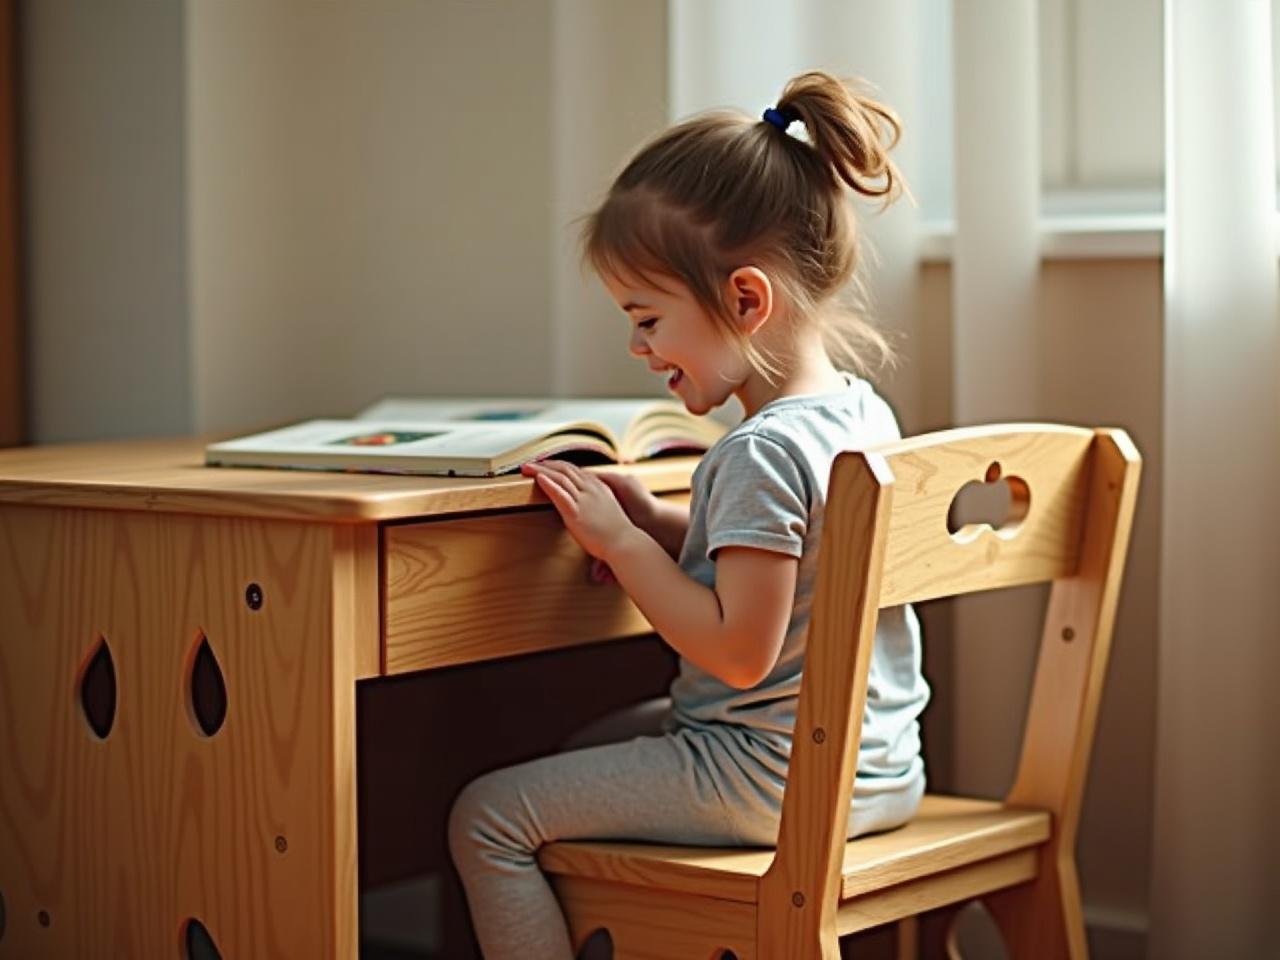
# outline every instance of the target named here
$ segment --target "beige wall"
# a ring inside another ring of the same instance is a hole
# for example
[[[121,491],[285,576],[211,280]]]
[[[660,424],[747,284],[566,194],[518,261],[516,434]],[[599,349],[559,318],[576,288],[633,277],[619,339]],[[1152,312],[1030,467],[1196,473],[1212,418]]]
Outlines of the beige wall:
[[[388,393],[645,392],[661,386],[612,348],[624,335],[614,307],[579,274],[569,221],[590,209],[628,149],[665,123],[666,3],[660,0],[605,7],[562,1],[337,4],[228,2],[171,4],[124,0],[111,6],[51,0],[25,6],[21,32],[24,250],[30,336],[29,405],[33,442],[240,430],[287,419],[349,413]]]
[[[551,65],[549,5],[546,0],[516,4],[412,3],[322,4],[191,3],[187,23],[191,308],[196,429],[238,429],[273,420],[349,413],[383,393],[545,392],[550,386],[549,132]]]
[[[190,4],[187,24],[191,311],[196,429],[239,429],[270,420],[350,412],[387,393],[632,393],[655,390],[657,383],[618,349],[626,331],[604,294],[579,272],[572,222],[598,201],[622,157],[665,122],[665,3],[653,1],[607,7],[543,0],[528,3]]]
[[[635,147],[667,126],[667,5],[665,0],[630,0],[626,3],[584,3],[579,0],[552,0],[552,83],[550,94],[553,127],[550,192],[552,213],[547,245],[552,257],[552,392],[576,395],[624,395],[665,394],[664,384],[624,350],[630,327],[600,283],[583,271],[579,256],[579,219],[597,205]]]
[[[186,320],[187,268],[184,151],[185,72],[182,51],[184,12],[181,5],[125,0],[106,5],[65,0],[21,4],[19,23],[22,279],[28,341],[27,396],[31,442],[180,433],[191,429],[189,330]]]

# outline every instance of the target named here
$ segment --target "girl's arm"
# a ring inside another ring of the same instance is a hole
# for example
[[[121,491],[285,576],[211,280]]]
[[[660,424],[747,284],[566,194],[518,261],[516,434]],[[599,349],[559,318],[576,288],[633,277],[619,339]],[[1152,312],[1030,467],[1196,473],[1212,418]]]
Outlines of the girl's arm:
[[[609,545],[604,556],[619,583],[665,641],[688,660],[733,688],[748,689],[762,682],[777,662],[791,614],[799,560],[784,554],[748,547],[728,547],[717,552],[715,589],[706,588],[686,575],[655,541],[633,527],[634,533],[622,536]]]
[[[746,690],[764,680],[776,662],[790,618],[798,566],[796,557],[743,546],[719,550],[715,590],[705,587],[687,576],[657,540],[631,522],[609,486],[598,477],[566,463],[546,462],[525,467],[559,511],[570,533],[592,555],[608,563],[619,583],[666,642],[688,660],[732,687]]]
[[[649,531],[651,535],[674,561],[679,558],[688,530],[690,520],[689,503],[674,503],[654,496],[651,524]]]
[[[689,503],[677,503],[655,496],[635,477],[620,473],[600,473],[596,475],[610,488],[619,501],[628,517],[634,524],[654,538],[673,559],[678,559],[686,536],[689,524]]]

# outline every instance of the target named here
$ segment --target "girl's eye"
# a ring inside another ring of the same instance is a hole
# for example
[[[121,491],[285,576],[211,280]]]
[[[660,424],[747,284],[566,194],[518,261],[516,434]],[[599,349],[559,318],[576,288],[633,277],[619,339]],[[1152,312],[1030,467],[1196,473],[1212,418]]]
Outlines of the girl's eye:
[[[651,318],[643,320],[637,322],[637,326],[638,328],[646,331],[651,330],[656,326],[657,320],[656,318]]]

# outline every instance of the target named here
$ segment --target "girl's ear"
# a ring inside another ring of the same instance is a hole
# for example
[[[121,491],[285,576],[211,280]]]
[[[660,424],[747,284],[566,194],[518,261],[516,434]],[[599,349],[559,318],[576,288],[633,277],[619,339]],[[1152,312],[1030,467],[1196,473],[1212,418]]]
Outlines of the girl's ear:
[[[728,293],[734,316],[743,334],[751,336],[771,317],[774,307],[772,285],[766,274],[757,267],[747,266],[735,269],[730,275],[728,281]]]

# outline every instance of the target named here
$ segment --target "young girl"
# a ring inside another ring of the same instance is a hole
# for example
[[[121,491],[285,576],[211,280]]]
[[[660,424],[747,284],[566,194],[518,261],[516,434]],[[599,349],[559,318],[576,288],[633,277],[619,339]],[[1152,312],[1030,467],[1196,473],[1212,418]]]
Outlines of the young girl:
[[[585,255],[630,322],[630,351],[659,375],[692,412],[702,414],[737,396],[747,416],[699,462],[687,511],[649,495],[635,480],[548,461],[526,467],[580,545],[610,572],[681,660],[669,705],[648,736],[566,752],[485,775],[461,792],[450,817],[450,844],[486,958],[571,958],[567,924],[534,856],[545,842],[578,838],[634,839],[676,844],[773,845],[776,841],[800,684],[829,472],[836,453],[898,438],[895,416],[866,381],[835,366],[832,355],[863,371],[871,355],[887,359],[884,341],[836,301],[853,279],[858,244],[844,187],[889,202],[902,186],[888,154],[900,132],[892,112],[816,71],[793,79],[760,121],[733,114],[708,114],[680,124],[647,145],[622,172],[584,230]],[[921,674],[919,626],[909,607],[882,611],[872,659],[848,836],[899,826],[913,815],[925,787],[916,720],[929,695]],[[808,143],[787,132],[802,123]]]

